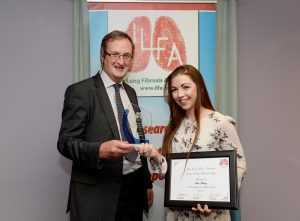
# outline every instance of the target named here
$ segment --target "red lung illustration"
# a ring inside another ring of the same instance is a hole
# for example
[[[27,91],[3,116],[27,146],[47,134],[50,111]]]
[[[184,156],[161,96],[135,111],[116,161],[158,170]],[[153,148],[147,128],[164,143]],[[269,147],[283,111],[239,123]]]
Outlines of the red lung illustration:
[[[131,72],[139,72],[145,70],[149,63],[151,53],[150,48],[151,50],[151,25],[150,20],[148,17],[144,16],[140,16],[133,19],[129,25],[127,29],[127,32],[131,37],[135,44],[135,49],[134,62],[132,67]]]
[[[153,48],[156,50],[153,50],[154,59],[159,67],[167,71],[171,71],[181,64],[185,64],[187,59],[186,56],[185,44],[184,39],[176,23],[172,18],[164,16],[160,16],[156,21],[153,36]]]

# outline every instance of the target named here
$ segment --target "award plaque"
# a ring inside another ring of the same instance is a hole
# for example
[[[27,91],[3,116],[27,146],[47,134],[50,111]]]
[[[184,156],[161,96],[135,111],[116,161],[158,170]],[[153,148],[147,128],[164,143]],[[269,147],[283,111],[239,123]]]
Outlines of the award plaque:
[[[195,207],[199,202],[203,207],[206,203],[209,208],[230,209],[238,209],[237,196],[237,183],[236,160],[236,150],[227,150],[225,151],[191,152],[188,157],[188,153],[171,153],[167,155],[168,171],[165,178],[165,192],[164,207]]]
[[[124,109],[124,112],[122,120],[123,130],[124,134],[126,138],[129,143],[134,144],[149,143],[149,140],[145,138],[145,136],[143,130],[143,121],[150,125],[152,124],[152,116],[150,112],[136,105],[132,104],[130,105],[132,105],[134,110],[135,110],[135,114],[137,126],[137,131],[139,135],[139,138],[136,138],[133,136],[129,126],[128,121],[129,108]]]

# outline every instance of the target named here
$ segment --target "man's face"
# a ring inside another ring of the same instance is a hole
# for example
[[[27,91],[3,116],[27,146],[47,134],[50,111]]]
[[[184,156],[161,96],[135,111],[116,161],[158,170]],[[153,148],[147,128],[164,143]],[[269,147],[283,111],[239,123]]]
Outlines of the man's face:
[[[126,75],[130,70],[133,62],[131,58],[129,60],[127,55],[132,56],[133,52],[131,43],[128,39],[124,38],[125,39],[120,39],[112,40],[107,43],[107,47],[101,58],[101,62],[103,63],[104,61],[103,68],[103,69],[112,80],[117,83],[121,82]],[[120,55],[122,56],[116,56],[116,54]],[[124,56],[122,55],[125,55],[125,59],[124,61]],[[113,54],[115,56],[110,56]],[[117,58],[112,58],[115,57]]]

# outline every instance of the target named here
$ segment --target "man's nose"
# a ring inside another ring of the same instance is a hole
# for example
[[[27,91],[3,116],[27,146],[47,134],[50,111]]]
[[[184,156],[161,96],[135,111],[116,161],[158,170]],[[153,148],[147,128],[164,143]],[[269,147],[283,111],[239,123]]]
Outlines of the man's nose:
[[[120,55],[117,61],[119,61],[117,62],[121,64],[125,63],[124,60],[124,59],[123,55]]]

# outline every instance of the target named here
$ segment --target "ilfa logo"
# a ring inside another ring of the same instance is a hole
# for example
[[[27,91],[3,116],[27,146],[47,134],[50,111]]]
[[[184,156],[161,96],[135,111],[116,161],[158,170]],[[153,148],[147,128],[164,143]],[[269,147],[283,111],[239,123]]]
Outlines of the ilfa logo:
[[[146,16],[140,16],[133,19],[130,23],[128,27],[126,32],[130,35],[133,40],[135,44],[135,58],[134,63],[131,70],[132,73],[136,72],[140,72],[146,69],[149,64],[151,53],[153,54],[153,58],[157,65],[166,71],[170,71],[174,70],[178,66],[184,64],[187,62],[185,43],[184,39],[175,21],[171,17],[163,16],[158,17],[155,21],[155,25],[152,31],[150,19]]]
[[[221,167],[225,167],[229,165],[229,163],[228,159],[224,158],[225,159],[221,159],[219,163],[219,164]]]

